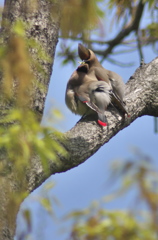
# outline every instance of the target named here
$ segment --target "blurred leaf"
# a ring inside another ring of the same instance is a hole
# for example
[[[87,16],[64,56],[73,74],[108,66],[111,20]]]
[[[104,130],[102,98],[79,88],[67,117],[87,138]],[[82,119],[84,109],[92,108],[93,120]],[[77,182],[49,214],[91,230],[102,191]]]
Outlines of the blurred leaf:
[[[156,22],[154,22],[152,23],[148,25],[147,24],[146,31],[147,33],[145,34],[150,35],[150,37],[153,37],[158,38],[158,23]]]
[[[104,13],[97,3],[102,2],[104,1],[102,0],[90,0],[92,1],[86,0],[65,0],[63,4],[62,16],[61,23],[61,30],[62,36],[66,37],[71,36],[76,36],[83,33],[84,32],[91,30],[97,27],[98,27],[99,19],[104,17]]]
[[[59,110],[57,109],[53,109],[53,115],[55,118],[62,119],[63,117],[63,116]]]
[[[116,19],[114,19],[116,23],[120,23],[119,22],[118,20],[123,19],[123,18],[127,20],[127,19],[129,19],[129,16],[132,15],[135,9],[136,3],[139,3],[135,0],[128,1],[124,0],[109,0],[109,1],[108,5],[110,9],[116,9],[116,13],[114,17]],[[127,22],[126,20],[126,25],[127,23]]]
[[[42,197],[44,198],[40,197],[40,202],[42,206],[43,206],[45,210],[49,212],[51,215],[52,213],[52,208],[50,200],[47,198],[46,198]]]
[[[66,45],[64,42],[60,44],[60,51],[58,53],[58,57],[61,57],[63,59],[62,64],[64,65],[70,62],[74,64],[72,65],[76,65],[76,60],[77,56],[76,49],[74,50],[70,47],[72,46],[66,46]]]
[[[94,216],[89,218],[87,217],[86,219],[82,217],[78,218],[77,217],[78,221],[74,223],[71,234],[71,240],[80,239],[89,240],[89,239],[93,240],[93,239],[97,240],[110,239],[125,240],[123,239],[134,240],[155,240],[157,239],[156,232],[151,228],[149,219],[143,217],[142,221],[137,220],[134,215],[133,216],[130,212],[124,211],[109,211],[103,210],[105,211],[96,211]]]
[[[144,3],[148,3],[149,9],[153,6],[156,1],[154,0],[143,0]]]
[[[24,210],[23,211],[23,215],[25,220],[26,220],[28,231],[31,231],[32,221],[31,217],[31,213],[30,210],[26,209]]]
[[[45,127],[40,126],[35,116],[32,112],[28,110],[23,111],[22,109],[14,109],[9,111],[9,113],[5,118],[1,120],[1,123],[15,123],[8,126],[7,132],[4,128],[0,128],[0,147],[6,149],[8,154],[8,160],[16,165],[20,172],[22,168],[24,172],[25,167],[29,166],[30,159],[33,153],[39,154],[42,163],[45,169],[49,170],[48,159],[57,162],[57,156],[56,151],[63,155],[65,151],[57,140],[61,139],[62,135],[57,132],[53,129]],[[53,132],[53,135],[56,136],[56,140],[53,139],[51,133],[49,132]]]
[[[50,181],[44,184],[44,190],[48,191],[48,190],[52,189],[55,185],[55,183],[51,181]]]
[[[23,21],[19,19],[18,19],[13,26],[13,27],[12,31],[16,34],[22,37],[25,37],[25,29],[26,27]]]

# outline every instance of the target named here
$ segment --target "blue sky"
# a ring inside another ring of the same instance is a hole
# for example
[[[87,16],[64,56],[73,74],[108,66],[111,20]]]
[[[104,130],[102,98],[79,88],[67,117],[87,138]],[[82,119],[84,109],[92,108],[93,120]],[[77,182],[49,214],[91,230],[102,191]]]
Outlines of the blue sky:
[[[146,116],[136,120],[127,128],[121,131],[98,151],[95,155],[90,158],[84,163],[79,166],[64,173],[56,174],[49,178],[47,182],[56,182],[55,186],[51,191],[47,192],[44,190],[44,184],[39,188],[25,200],[21,207],[17,222],[17,232],[22,232],[25,228],[25,224],[21,216],[23,209],[29,208],[32,213],[32,233],[29,239],[37,240],[66,240],[67,229],[64,229],[64,233],[62,233],[65,222],[61,221],[61,217],[71,211],[88,207],[91,202],[95,200],[99,200],[104,196],[109,194],[112,190],[111,188],[106,186],[106,180],[108,176],[111,162],[117,159],[125,159],[132,156],[131,148],[134,146],[138,147],[141,151],[151,156],[156,162],[158,154],[158,135],[154,134],[153,117]],[[55,108],[60,109],[64,117],[62,121],[57,124],[59,129],[64,132],[73,127],[80,117],[73,114],[68,110],[65,104],[65,90],[67,82],[75,67],[70,64],[66,66],[61,66],[61,59],[56,56],[47,99],[44,121],[47,121],[48,110]],[[106,61],[102,64],[106,68],[114,71],[122,76],[125,82],[129,79],[139,65],[139,57],[137,52],[136,52],[118,56],[119,61],[125,62],[128,61],[135,62],[135,66],[128,68],[123,68],[113,65]],[[131,208],[133,193],[132,191],[128,196],[106,204],[106,208],[115,209]],[[42,207],[39,202],[40,196],[48,196],[52,203],[52,207],[56,214],[56,217],[49,214]],[[144,47],[145,62],[149,62],[156,57],[150,47]],[[53,200],[55,196],[60,202],[59,206],[56,205]],[[146,19],[143,20],[142,24],[151,19]],[[60,45],[60,40],[57,47],[57,52]],[[75,44],[77,49],[77,44],[73,42],[75,48]],[[68,229],[69,225],[66,226]]]

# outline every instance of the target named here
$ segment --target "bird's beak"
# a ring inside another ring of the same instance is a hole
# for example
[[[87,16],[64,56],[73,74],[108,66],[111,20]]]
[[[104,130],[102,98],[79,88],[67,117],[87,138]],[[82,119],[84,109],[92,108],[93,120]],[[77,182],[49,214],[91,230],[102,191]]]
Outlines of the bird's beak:
[[[88,49],[81,44],[79,42],[78,47],[78,52],[79,56],[81,59],[82,60],[88,60],[90,57],[90,53]]]

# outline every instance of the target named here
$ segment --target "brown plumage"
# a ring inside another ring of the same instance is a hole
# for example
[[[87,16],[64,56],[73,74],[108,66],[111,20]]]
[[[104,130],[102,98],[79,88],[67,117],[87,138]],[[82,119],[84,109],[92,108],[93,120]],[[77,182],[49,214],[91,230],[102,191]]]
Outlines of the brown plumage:
[[[107,126],[107,120],[105,115],[105,111],[111,100],[111,86],[105,82],[101,81],[99,82],[95,76],[94,72],[93,71],[89,72],[89,68],[88,64],[81,64],[77,69],[71,76],[68,82],[66,92],[65,100],[68,107],[73,113],[81,115],[85,115],[96,112],[98,116],[98,123],[103,126]]]
[[[111,86],[113,94],[111,101],[112,105],[113,104],[120,109],[123,114],[128,114],[123,101],[125,89],[125,85],[123,81],[121,76],[114,72],[106,69],[101,65],[97,58],[92,50],[86,48],[81,44],[79,44],[78,47],[78,53],[81,59],[82,60],[87,64],[88,64],[89,69],[88,71],[89,75],[92,71],[98,81],[104,81],[108,83]]]
[[[80,57],[83,61],[79,66],[73,73],[70,78],[67,84],[66,92],[65,96],[65,100],[68,107],[73,113],[81,115],[81,116],[86,115],[93,113],[97,113],[98,117],[98,123],[103,126],[107,126],[107,120],[105,115],[105,111],[109,104],[115,105],[117,109],[121,111],[123,114],[127,113],[123,100],[124,94],[124,89],[125,85],[121,77],[116,73],[108,70],[102,67],[95,55],[91,50],[84,47],[83,45],[79,44],[78,51]]]

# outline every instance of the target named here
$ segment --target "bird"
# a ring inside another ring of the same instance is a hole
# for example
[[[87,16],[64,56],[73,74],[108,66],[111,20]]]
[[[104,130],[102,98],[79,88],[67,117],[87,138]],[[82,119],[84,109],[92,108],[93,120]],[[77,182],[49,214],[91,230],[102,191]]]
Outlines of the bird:
[[[92,105],[88,107],[92,108],[97,114],[98,118],[97,122],[98,120],[99,125],[103,126],[107,126],[107,120],[105,112],[107,109],[107,108],[111,101],[112,92],[111,88],[108,83],[101,81],[102,82],[96,81],[95,82],[91,82],[88,87],[89,96],[90,98],[90,104]]]
[[[93,113],[97,113],[98,119],[98,123],[103,126],[107,126],[107,119],[105,114],[105,110],[106,110],[109,104],[117,107],[124,114],[122,115],[128,114],[123,100],[124,94],[125,85],[121,77],[116,73],[106,69],[101,65],[97,58],[92,50],[85,48],[82,44],[78,44],[78,54],[82,61],[78,67],[73,73],[70,78],[67,84],[66,92],[65,97],[66,104],[71,111],[76,114],[83,116]]]
[[[88,71],[89,75],[92,71],[98,81],[104,81],[108,83],[111,86],[113,94],[112,93],[111,103],[114,107],[115,105],[117,109],[120,110],[123,115],[127,114],[127,116],[129,116],[125,106],[124,99],[125,85],[123,81],[121,76],[114,72],[106,69],[101,65],[96,56],[92,50],[88,49],[81,44],[79,42],[78,48],[78,52],[79,56],[83,62],[84,63],[88,64],[89,69]]]
[[[102,81],[98,81],[93,70],[89,72],[89,65],[86,63],[82,63],[73,73],[70,78],[67,84],[66,92],[65,97],[66,104],[71,111],[76,114],[83,116],[96,113],[98,117],[97,123],[102,126],[107,126],[107,119],[105,114],[105,110],[106,110],[111,101],[111,97],[113,96],[111,85],[110,85],[106,82]]]

